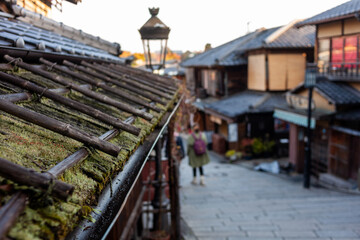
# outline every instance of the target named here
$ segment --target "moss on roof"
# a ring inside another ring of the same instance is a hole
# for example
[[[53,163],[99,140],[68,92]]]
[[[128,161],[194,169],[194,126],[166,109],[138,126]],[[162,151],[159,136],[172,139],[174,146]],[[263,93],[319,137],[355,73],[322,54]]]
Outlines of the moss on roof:
[[[69,232],[73,230],[80,220],[86,218],[92,210],[91,206],[96,204],[98,196],[114,174],[121,171],[128,158],[152,131],[164,115],[167,109],[171,109],[177,97],[177,92],[173,99],[165,106],[157,104],[162,110],[161,114],[150,110],[154,117],[150,122],[137,116],[132,124],[142,130],[138,137],[123,131],[109,142],[121,147],[120,154],[116,158],[95,149],[89,148],[90,155],[81,163],[66,171],[59,179],[74,186],[74,192],[69,198],[67,202],[54,198],[44,193],[40,193],[30,188],[15,185],[14,189],[6,192],[0,190],[0,206],[7,202],[16,189],[25,189],[30,197],[30,203],[7,235],[14,239],[64,239]],[[48,170],[83,146],[80,142],[53,132],[0,111],[0,157],[4,158],[15,163],[40,172]],[[18,105],[67,123],[96,136],[100,136],[112,127],[84,114],[80,113],[46,98],[18,103]],[[87,104],[122,120],[126,119],[132,115],[116,108],[93,100],[75,91],[70,91],[65,97]],[[50,88],[58,88],[62,86],[24,70],[19,70],[16,74],[35,82],[42,86]],[[18,88],[13,89],[0,85],[0,92],[8,93],[17,92]],[[0,186],[6,184],[13,184],[12,182],[0,177]]]

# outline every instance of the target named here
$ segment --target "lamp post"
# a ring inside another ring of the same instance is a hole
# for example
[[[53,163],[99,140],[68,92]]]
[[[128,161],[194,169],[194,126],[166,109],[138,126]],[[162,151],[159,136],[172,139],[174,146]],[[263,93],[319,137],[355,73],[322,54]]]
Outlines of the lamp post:
[[[304,188],[308,188],[310,187],[311,167],[311,128],[312,106],[312,95],[313,89],[316,83],[316,67],[312,66],[309,67],[307,67],[305,75],[304,87],[309,89],[308,90],[308,102],[307,123],[307,139],[305,149],[306,154],[305,157],[304,179],[304,183],[303,184]]]
[[[143,45],[146,64],[146,68],[151,69],[152,72],[157,71],[165,67],[165,60],[167,52],[167,42],[170,30],[170,28],[165,25],[157,16],[159,12],[159,8],[149,8],[149,10],[151,17],[139,30],[141,37]]]

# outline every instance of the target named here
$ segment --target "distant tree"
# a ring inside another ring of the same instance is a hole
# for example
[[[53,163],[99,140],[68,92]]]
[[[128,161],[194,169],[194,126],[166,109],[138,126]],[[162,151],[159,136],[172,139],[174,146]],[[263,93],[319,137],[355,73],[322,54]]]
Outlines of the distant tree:
[[[204,51],[208,51],[208,50],[212,49],[212,47],[210,43],[207,43],[205,46],[205,47]]]

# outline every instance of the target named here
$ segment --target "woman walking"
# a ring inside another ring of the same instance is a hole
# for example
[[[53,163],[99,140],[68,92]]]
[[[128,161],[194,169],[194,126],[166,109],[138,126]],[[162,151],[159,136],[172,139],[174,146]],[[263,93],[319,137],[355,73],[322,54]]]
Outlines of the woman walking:
[[[203,166],[209,163],[210,161],[208,153],[206,146],[207,146],[207,142],[206,137],[204,133],[200,132],[199,126],[196,122],[193,127],[193,130],[191,134],[188,139],[188,143],[187,152],[189,159],[189,164],[193,169],[193,179],[191,183],[196,184],[197,183],[196,178],[197,172],[197,168],[199,169],[200,177],[200,185],[204,186],[205,185],[204,178],[204,173]]]

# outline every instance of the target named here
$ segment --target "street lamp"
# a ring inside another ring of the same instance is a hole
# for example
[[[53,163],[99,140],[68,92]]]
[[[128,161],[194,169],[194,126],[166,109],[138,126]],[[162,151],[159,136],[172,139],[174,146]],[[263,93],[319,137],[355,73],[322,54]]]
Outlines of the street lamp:
[[[167,44],[168,36],[171,29],[165,25],[157,16],[159,12],[159,8],[149,8],[149,10],[151,17],[139,30],[143,44],[145,60],[146,62],[146,68],[153,70],[151,71],[156,71],[164,68],[167,48]]]
[[[306,68],[305,76],[304,87],[309,89],[308,98],[308,102],[307,123],[307,140],[305,148],[306,155],[305,156],[304,180],[304,188],[308,188],[310,187],[311,167],[311,127],[312,105],[312,95],[313,89],[316,84],[316,73],[317,69],[316,66],[310,66]]]

